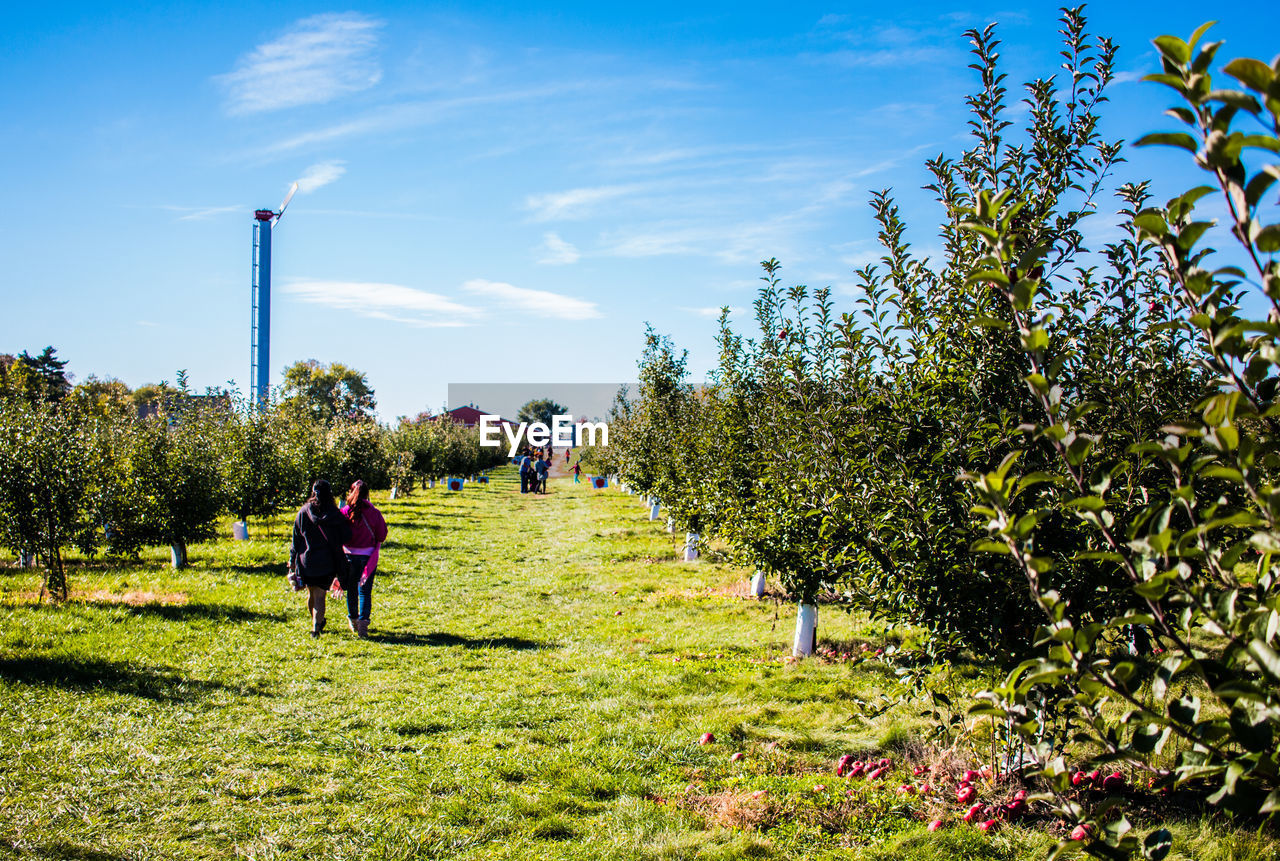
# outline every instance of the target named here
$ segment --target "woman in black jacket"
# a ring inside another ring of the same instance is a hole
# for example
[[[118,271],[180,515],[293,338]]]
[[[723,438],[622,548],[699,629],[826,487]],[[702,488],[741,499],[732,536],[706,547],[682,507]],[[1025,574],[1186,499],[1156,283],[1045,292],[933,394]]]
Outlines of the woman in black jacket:
[[[312,637],[317,639],[325,625],[326,594],[334,578],[345,580],[347,564],[343,546],[351,537],[351,525],[336,506],[331,485],[321,478],[314,483],[310,499],[299,511],[294,522],[289,564],[290,570],[298,573],[308,590],[308,607],[312,620]]]

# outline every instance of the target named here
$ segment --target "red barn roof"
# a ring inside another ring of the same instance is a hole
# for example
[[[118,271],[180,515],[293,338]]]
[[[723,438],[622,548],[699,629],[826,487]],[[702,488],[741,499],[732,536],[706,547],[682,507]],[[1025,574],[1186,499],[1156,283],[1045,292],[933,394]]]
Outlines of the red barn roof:
[[[453,421],[468,427],[478,427],[482,415],[492,415],[476,408],[470,405],[465,405],[445,412],[441,415],[447,416]],[[500,422],[510,424],[506,420],[498,417]],[[438,416],[432,416],[433,420]]]

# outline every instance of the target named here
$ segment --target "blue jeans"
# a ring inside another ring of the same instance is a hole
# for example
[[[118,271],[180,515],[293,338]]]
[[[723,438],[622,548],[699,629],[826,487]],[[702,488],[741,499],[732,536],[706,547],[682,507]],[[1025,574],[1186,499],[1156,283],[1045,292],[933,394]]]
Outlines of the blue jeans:
[[[361,577],[369,559],[368,555],[346,554],[349,569],[348,582],[343,583],[347,604],[349,618],[369,621],[371,608],[371,596],[374,583],[375,574],[362,583]]]

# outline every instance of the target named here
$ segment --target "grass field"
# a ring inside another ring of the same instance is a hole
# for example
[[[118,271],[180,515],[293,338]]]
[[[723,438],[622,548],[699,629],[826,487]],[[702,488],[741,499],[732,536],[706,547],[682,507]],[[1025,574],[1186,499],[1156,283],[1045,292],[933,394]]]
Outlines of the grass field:
[[[359,641],[346,630],[344,608],[331,599],[327,633],[312,641],[303,598],[284,588],[285,526],[245,544],[225,540],[192,547],[192,568],[173,573],[158,550],[132,566],[102,561],[70,568],[73,599],[61,608],[35,603],[36,574],[8,567],[0,576],[0,857],[91,859],[227,858],[408,859],[1035,858],[1055,842],[1044,822],[983,835],[955,821],[937,834],[924,831],[929,804],[895,794],[900,777],[879,785],[836,779],[831,762],[841,753],[919,757],[920,705],[906,705],[863,721],[857,699],[893,692],[892,668],[878,659],[787,661],[794,608],[744,597],[747,573],[707,558],[694,564],[676,563],[674,538],[646,519],[637,497],[554,481],[548,497],[521,496],[509,470],[452,495],[436,488],[396,502],[378,500],[391,527],[375,592],[371,640]],[[1202,819],[1178,825],[1176,858],[1275,858],[1276,843]],[[820,619],[820,636],[855,654],[883,643],[884,632],[830,609]]]

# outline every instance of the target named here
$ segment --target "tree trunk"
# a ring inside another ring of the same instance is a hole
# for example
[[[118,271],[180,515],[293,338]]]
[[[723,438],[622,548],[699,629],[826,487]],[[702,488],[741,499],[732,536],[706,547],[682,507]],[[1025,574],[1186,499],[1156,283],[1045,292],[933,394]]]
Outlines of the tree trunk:
[[[818,607],[814,604],[801,603],[798,608],[797,618],[793,646],[793,655],[797,657],[805,657],[810,656],[816,651]]]
[[[69,592],[64,568],[60,553],[60,548],[54,547],[45,554],[46,572],[41,592],[41,600],[47,593],[54,602],[61,602],[67,600]]]

